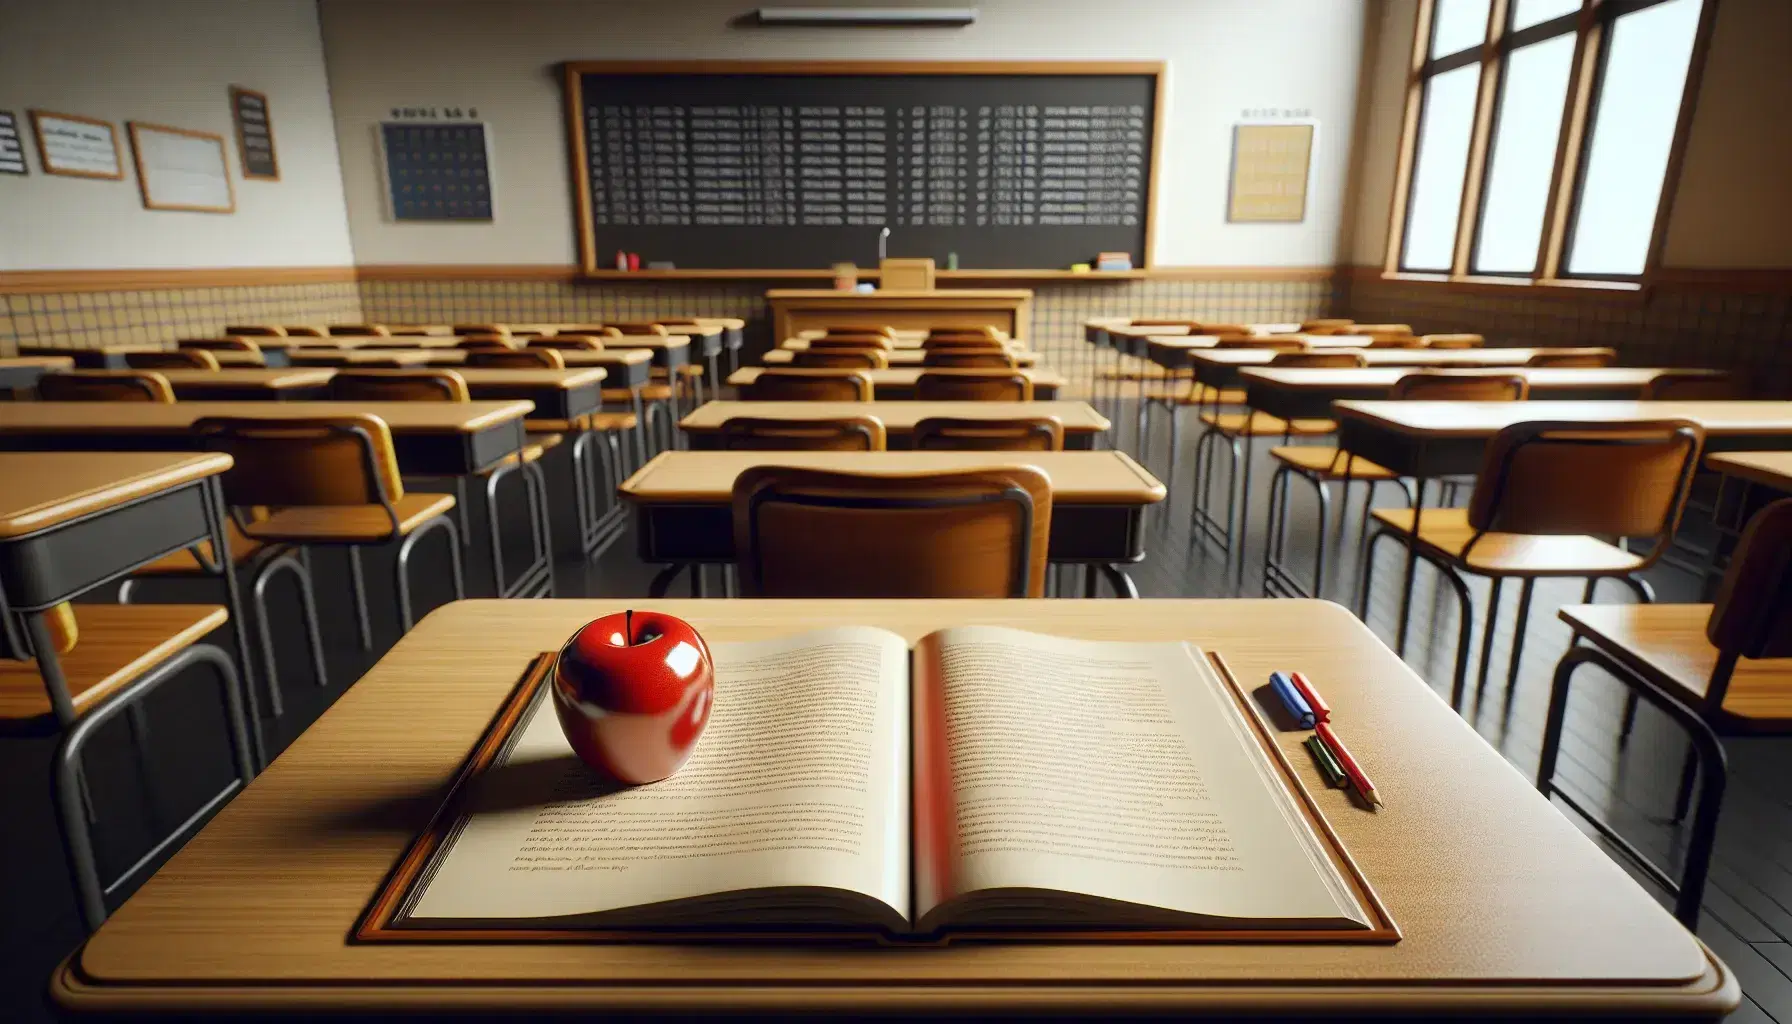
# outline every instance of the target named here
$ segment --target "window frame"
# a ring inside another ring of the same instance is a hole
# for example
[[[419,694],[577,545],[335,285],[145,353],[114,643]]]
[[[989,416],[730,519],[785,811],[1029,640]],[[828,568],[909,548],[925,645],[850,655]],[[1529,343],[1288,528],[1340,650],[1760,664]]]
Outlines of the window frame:
[[[1491,0],[1487,32],[1480,44],[1434,58],[1429,57],[1438,0],[1419,0],[1407,78],[1404,116],[1391,205],[1387,247],[1381,276],[1386,279],[1478,286],[1638,291],[1655,278],[1678,181],[1718,0],[1703,0],[1642,275],[1572,275],[1564,267],[1582,195],[1613,21],[1668,0],[1582,0],[1579,9],[1513,32],[1510,28],[1514,0]],[[1497,141],[1496,128],[1508,56],[1515,50],[1572,32],[1575,42],[1540,235],[1538,258],[1531,272],[1482,272],[1471,269],[1485,214],[1489,168]],[[1418,135],[1430,78],[1477,63],[1480,69],[1450,271],[1410,271],[1404,267],[1405,243],[1412,210],[1412,183],[1420,154]]]

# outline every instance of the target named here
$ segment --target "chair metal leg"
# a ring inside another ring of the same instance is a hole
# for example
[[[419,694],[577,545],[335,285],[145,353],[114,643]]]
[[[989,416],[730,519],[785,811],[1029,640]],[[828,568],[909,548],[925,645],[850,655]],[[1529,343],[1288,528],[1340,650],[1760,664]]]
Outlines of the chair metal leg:
[[[421,525],[401,541],[396,558],[395,569],[401,624],[401,635],[407,634],[414,625],[414,620],[408,575],[409,558],[419,538],[439,528],[448,533],[451,570],[456,599],[464,599],[464,582],[459,550],[460,540],[452,518],[439,516]]]
[[[371,650],[373,646],[373,637],[368,599],[360,550],[358,546],[349,546],[347,550],[353,599],[361,643],[363,650]]]
[[[1167,416],[1169,435],[1167,445],[1167,462],[1165,479],[1174,481],[1176,475],[1180,446],[1181,405],[1173,400],[1167,405]],[[1173,488],[1170,494],[1165,497],[1173,496]]]
[[[1482,701],[1490,672],[1490,666],[1502,594],[1504,577],[1493,577],[1491,581],[1487,615],[1483,629],[1482,646],[1477,680],[1476,697],[1478,704]]]
[[[1242,436],[1242,456],[1235,456],[1235,469],[1242,458],[1242,471],[1237,477],[1239,482],[1237,498],[1238,512],[1237,533],[1228,530],[1229,546],[1235,547],[1237,567],[1234,591],[1235,595],[1242,593],[1245,570],[1248,525],[1253,439],[1249,432]],[[1234,453],[1239,451],[1240,441],[1234,440]]]
[[[1100,570],[1106,575],[1116,592],[1116,596],[1135,600],[1140,599],[1140,595],[1135,584],[1120,566],[1105,563],[1100,565]]]
[[[1358,612],[1359,619],[1367,623],[1370,597],[1372,585],[1374,545],[1384,537],[1391,533],[1387,528],[1381,528],[1365,540],[1362,549],[1363,553],[1361,561],[1359,577]]]
[[[1411,543],[1406,545],[1408,554],[1403,578],[1396,648],[1396,653],[1404,658],[1409,625],[1411,603],[1415,582],[1418,557],[1418,544]],[[1415,499],[1412,507],[1415,514],[1412,526],[1412,536],[1416,539],[1420,532],[1426,481],[1421,479],[1416,481]]]
[[[1509,658],[1507,685],[1504,699],[1509,709],[1518,677],[1528,624],[1528,619],[1535,583],[1535,577],[1525,577],[1520,588],[1519,602],[1514,623],[1514,637]]]
[[[262,658],[270,692],[270,705],[276,717],[284,713],[278,687],[273,639],[266,595],[269,582],[282,570],[290,572],[297,583],[316,685],[322,689],[328,685],[321,631],[317,616],[314,590],[308,569],[293,551],[287,551],[266,561],[256,572],[251,588],[255,619],[261,641]]]
[[[1627,691],[1625,704],[1623,709],[1619,736],[1621,745],[1625,743],[1633,731],[1639,698],[1634,691]],[[1633,574],[1628,574],[1619,578],[1635,591],[1641,603],[1654,603],[1655,597],[1653,589],[1646,580]],[[1588,596],[1589,602],[1591,597],[1594,581],[1589,581]],[[1691,786],[1689,781],[1685,786]]]
[[[465,486],[466,478],[458,475],[452,478],[456,497],[456,513],[464,543],[471,543],[471,528],[469,514],[469,505]]]
[[[649,592],[649,597],[657,599],[664,597],[671,583],[686,567],[686,563],[674,563],[667,566],[657,573],[650,583]]]
[[[1459,606],[1459,631],[1451,694],[1451,707],[1460,714],[1466,685],[1469,655],[1472,648],[1473,614],[1472,596],[1465,582],[1454,569],[1442,561],[1426,557],[1426,561],[1433,565],[1451,586],[1457,597]]]

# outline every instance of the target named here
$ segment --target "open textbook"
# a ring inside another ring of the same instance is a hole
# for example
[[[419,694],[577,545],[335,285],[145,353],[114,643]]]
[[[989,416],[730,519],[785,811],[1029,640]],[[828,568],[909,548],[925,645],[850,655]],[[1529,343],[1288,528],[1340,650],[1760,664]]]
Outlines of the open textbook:
[[[607,783],[573,756],[542,686],[490,767],[471,780],[458,817],[396,910],[392,928],[715,929],[874,929],[895,935],[948,934],[955,930],[1367,930],[1375,927],[1216,671],[1192,644],[1075,641],[996,627],[957,627],[929,634],[912,651],[897,633],[854,626],[759,642],[714,644],[717,678],[712,719],[691,760],[672,779],[635,788]]]

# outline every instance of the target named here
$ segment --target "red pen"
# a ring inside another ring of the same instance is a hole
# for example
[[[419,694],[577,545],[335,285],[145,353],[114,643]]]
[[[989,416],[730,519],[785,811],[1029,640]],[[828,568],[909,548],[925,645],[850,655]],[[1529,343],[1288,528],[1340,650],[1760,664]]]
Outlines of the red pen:
[[[1294,672],[1289,675],[1291,683],[1306,701],[1314,714],[1316,721],[1321,722],[1329,722],[1330,709],[1311,682],[1303,673]]]
[[[1318,722],[1315,727],[1317,733],[1325,744],[1330,748],[1355,787],[1366,801],[1373,806],[1382,806],[1382,802],[1372,784],[1357,762],[1327,722]]]

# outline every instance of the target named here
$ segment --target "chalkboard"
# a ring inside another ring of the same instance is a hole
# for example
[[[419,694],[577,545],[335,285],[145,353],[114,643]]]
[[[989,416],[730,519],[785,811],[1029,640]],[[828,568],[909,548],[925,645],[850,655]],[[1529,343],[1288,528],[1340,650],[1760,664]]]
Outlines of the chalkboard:
[[[392,215],[395,220],[462,220],[491,221],[493,213],[485,124],[476,122],[388,122],[380,125]]]
[[[579,233],[586,272],[613,268],[618,250],[683,269],[814,269],[845,261],[876,267],[880,229],[889,227],[888,256],[930,256],[944,269],[954,254],[962,269],[1063,269],[1109,251],[1130,253],[1136,266],[1147,265],[1162,65],[1066,63],[600,63],[566,64],[568,118],[578,170]]]

